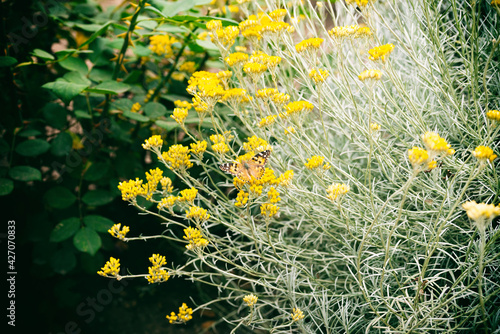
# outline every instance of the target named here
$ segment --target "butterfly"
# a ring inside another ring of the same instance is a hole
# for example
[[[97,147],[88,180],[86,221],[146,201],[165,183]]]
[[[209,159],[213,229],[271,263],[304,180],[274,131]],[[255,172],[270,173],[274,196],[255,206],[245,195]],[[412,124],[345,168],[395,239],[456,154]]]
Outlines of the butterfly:
[[[271,154],[271,150],[267,150],[259,153],[252,157],[251,159],[242,161],[239,163],[225,163],[220,165],[220,169],[233,175],[245,182],[249,182],[253,178],[258,180],[262,177],[265,171],[264,167],[268,160]]]

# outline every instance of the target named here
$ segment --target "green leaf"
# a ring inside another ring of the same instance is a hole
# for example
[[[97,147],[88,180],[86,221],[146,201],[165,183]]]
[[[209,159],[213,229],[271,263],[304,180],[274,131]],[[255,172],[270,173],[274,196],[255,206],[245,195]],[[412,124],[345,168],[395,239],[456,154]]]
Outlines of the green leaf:
[[[169,131],[173,130],[174,129],[178,126],[178,123],[174,121],[173,121],[158,120],[154,123],[158,126]]]
[[[111,103],[111,108],[123,111],[127,110],[129,111],[132,109],[133,103],[130,99],[125,98],[121,98],[116,100]]]
[[[86,227],[93,229],[98,232],[102,232],[104,233],[108,231],[114,224],[114,222],[109,219],[99,215],[90,215],[83,218],[84,223]]]
[[[73,236],[80,228],[80,221],[78,217],[74,217],[63,220],[55,226],[50,235],[50,242],[60,242],[65,240]]]
[[[15,58],[7,56],[3,56],[1,57],[0,58],[0,67],[7,67],[13,65],[17,63],[17,60]]]
[[[85,111],[79,110],[77,110],[73,113],[75,113],[75,116],[79,118],[90,119],[92,118],[90,114],[89,114]]]
[[[12,180],[4,178],[0,178],[0,196],[8,195],[9,194],[13,191],[14,187],[14,183]]]
[[[27,129],[18,133],[18,136],[27,138],[28,137],[34,137],[39,135],[42,133],[38,130],[34,129]]]
[[[58,62],[64,68],[70,71],[75,71],[85,75],[88,73],[88,68],[83,59],[75,57],[69,57],[65,59]]]
[[[73,242],[75,247],[82,252],[87,253],[94,255],[98,251],[102,244],[100,236],[98,235],[96,231],[90,228],[82,227],[73,238]]]
[[[43,50],[39,49],[34,49],[31,54],[39,58],[46,60],[53,60],[55,59],[53,55]]]
[[[104,177],[107,173],[110,167],[108,163],[97,162],[99,163],[94,163],[89,167],[85,173],[84,178],[84,180],[93,182],[99,180]]]
[[[51,142],[51,153],[56,156],[63,156],[68,154],[71,152],[73,144],[73,140],[70,134],[66,132],[60,132]]]
[[[92,80],[97,82],[108,81],[112,80],[112,71],[104,68],[99,68],[93,67],[90,72],[88,77]]]
[[[141,114],[134,112],[129,111],[131,110],[124,110],[123,112],[123,116],[127,117],[127,118],[141,122],[148,122],[150,119],[147,117]]]
[[[82,201],[86,204],[90,206],[96,206],[105,205],[113,201],[114,197],[111,192],[103,190],[92,190],[88,192],[82,197]]]
[[[66,81],[77,84],[81,84],[89,86],[92,82],[81,73],[77,71],[72,71],[74,72],[69,72],[64,75],[63,77]]]
[[[50,264],[53,270],[57,273],[62,275],[66,274],[76,267],[77,260],[75,254],[71,251],[64,248],[59,250],[52,255],[50,260]]]
[[[175,15],[180,12],[184,12],[189,10],[194,7],[200,5],[205,5],[211,3],[211,0],[178,0],[180,1],[170,2],[164,2],[164,7],[162,8],[162,12],[165,16],[170,17]]]
[[[55,95],[59,97],[66,105],[75,97],[88,87],[88,85],[68,82],[64,80],[58,80],[58,81],[46,83],[42,87],[53,91]]]
[[[206,40],[202,40],[198,39],[196,42],[199,46],[208,51],[219,52],[219,50],[215,44],[210,41]]]
[[[92,88],[87,89],[86,91],[88,92],[100,94],[120,94],[125,92],[130,89],[130,86],[124,83],[113,81],[106,81]]]
[[[68,207],[74,203],[77,199],[75,195],[71,191],[64,187],[60,186],[57,186],[52,188],[45,193],[44,198],[48,205],[54,208],[59,209],[63,209]]]
[[[24,141],[17,145],[15,151],[19,154],[25,156],[36,156],[44,153],[47,152],[50,147],[50,144],[44,140],[38,139],[31,139],[33,140],[28,140]]]
[[[60,129],[64,128],[67,123],[67,118],[66,120],[67,113],[66,109],[59,104],[53,103],[48,103],[43,107],[42,112],[43,116],[47,122],[48,125],[55,128]]]
[[[105,33],[107,31],[108,27],[114,23],[113,21],[108,21],[110,22],[105,23],[102,27],[89,37],[89,39],[80,45],[80,49],[91,43],[98,37]]]
[[[144,57],[148,56],[153,52],[148,47],[141,45],[137,44],[135,47],[135,48],[132,49],[135,55],[139,57]]]
[[[14,166],[16,167],[12,167],[9,171],[9,176],[13,179],[17,181],[27,182],[30,181],[41,181],[42,177],[41,172],[37,169],[30,166]]]
[[[154,119],[163,116],[167,113],[167,110],[165,106],[159,103],[155,102],[148,102],[144,107],[144,111],[147,116]]]

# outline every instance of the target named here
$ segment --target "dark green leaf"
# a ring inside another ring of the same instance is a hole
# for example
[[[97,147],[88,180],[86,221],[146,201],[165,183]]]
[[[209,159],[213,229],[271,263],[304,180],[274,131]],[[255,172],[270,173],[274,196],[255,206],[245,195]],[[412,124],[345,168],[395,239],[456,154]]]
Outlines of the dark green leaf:
[[[58,80],[60,81],[51,82],[44,84],[42,87],[53,91],[55,95],[62,99],[65,104],[68,104],[71,100],[88,87],[88,85],[72,83],[64,80]]]
[[[80,110],[76,110],[75,112],[75,116],[79,118],[91,119],[92,118],[90,114],[89,114],[85,111]]]
[[[66,274],[76,267],[76,258],[73,252],[65,248],[59,250],[52,255],[50,260],[50,264],[53,270],[57,273],[62,275]]]
[[[85,85],[89,86],[92,82],[81,73],[77,71],[72,71],[74,72],[69,72],[67,73],[63,76],[64,80],[65,80],[72,83]]]
[[[56,156],[62,156],[66,155],[72,150],[73,140],[70,134],[66,132],[61,132],[51,142],[51,153]]]
[[[165,106],[159,103],[155,102],[148,102],[144,107],[144,111],[147,116],[154,119],[163,116],[167,113],[167,110]]]
[[[113,196],[109,191],[101,190],[92,190],[88,192],[82,197],[82,201],[86,204],[90,206],[98,206],[107,204],[113,201]]]
[[[14,183],[12,180],[4,178],[0,178],[0,196],[2,196],[7,195],[13,191],[14,187]]]
[[[93,67],[89,74],[89,78],[94,81],[99,82],[106,81],[110,81],[112,78],[112,71],[107,69]]]
[[[132,109],[133,103],[130,99],[125,98],[121,98],[116,100],[111,103],[111,108],[123,111],[127,110],[129,111]]]
[[[100,94],[118,94],[123,93],[130,89],[130,86],[126,84],[120,82],[112,81],[106,81],[92,88],[87,89],[88,92]]]
[[[103,34],[107,31],[108,27],[114,23],[113,21],[108,21],[110,22],[105,23],[102,27],[89,37],[89,39],[80,45],[80,48],[82,48],[87,45],[91,43],[98,37]]]
[[[148,47],[141,45],[137,44],[135,47],[135,48],[132,49],[135,55],[139,57],[144,57],[148,56],[153,52]]]
[[[141,122],[148,122],[150,119],[147,117],[141,114],[134,112],[129,111],[131,110],[126,110],[124,111],[123,112],[123,116],[127,117],[127,118]]]
[[[84,178],[84,180],[94,182],[92,181],[97,181],[104,177],[108,171],[110,166],[106,163],[102,163],[98,162],[99,163],[94,163],[89,167],[85,173]]]
[[[59,209],[63,209],[68,207],[73,204],[76,200],[76,196],[72,192],[66,188],[61,186],[57,186],[52,188],[45,193],[44,197],[47,204],[54,208]]]
[[[64,220],[55,226],[51,233],[50,238],[50,242],[60,242],[65,240],[73,236],[80,228],[80,221],[78,217],[73,217]]]
[[[75,71],[85,75],[88,73],[88,68],[83,59],[75,57],[69,57],[61,61],[59,61],[59,64],[64,68],[70,71]]]
[[[27,138],[28,137],[34,137],[39,135],[42,133],[38,130],[34,129],[27,129],[18,133],[18,136]]]
[[[17,63],[17,60],[15,58],[7,56],[3,56],[1,57],[0,58],[0,67],[7,67],[13,65]]]
[[[73,242],[76,248],[82,252],[88,253],[94,255],[98,251],[102,244],[100,236],[98,235],[96,231],[90,228],[82,227],[73,238]]]
[[[50,148],[50,144],[45,141],[46,140],[37,139],[34,139],[30,140],[26,140],[17,145],[16,149],[14,150],[19,154],[25,156],[36,156],[45,153]]]
[[[174,121],[170,121],[158,120],[154,123],[158,126],[169,131],[170,131],[176,128],[178,125],[179,124]]]
[[[28,166],[14,166],[16,167],[12,167],[9,171],[9,176],[13,179],[17,181],[27,182],[30,181],[41,181],[42,177],[41,173],[38,169]]]
[[[39,49],[34,49],[31,54],[39,58],[46,60],[53,60],[55,59],[53,55],[43,50]]]
[[[86,227],[93,229],[98,232],[107,232],[114,224],[114,222],[109,219],[102,216],[96,215],[91,215],[84,217],[83,221]]]
[[[48,125],[55,128],[60,129],[64,128],[67,123],[67,118],[66,120],[67,113],[66,109],[60,105],[55,103],[48,103],[43,107],[42,112],[43,116],[47,122]]]

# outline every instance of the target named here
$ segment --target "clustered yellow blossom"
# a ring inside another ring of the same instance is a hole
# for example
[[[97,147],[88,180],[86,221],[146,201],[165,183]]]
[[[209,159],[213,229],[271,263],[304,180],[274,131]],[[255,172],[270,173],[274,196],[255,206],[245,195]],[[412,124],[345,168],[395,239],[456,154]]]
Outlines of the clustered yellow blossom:
[[[264,118],[259,122],[258,127],[264,127],[269,126],[275,123],[276,119],[277,119],[277,115],[271,115]]]
[[[167,192],[170,193],[174,190],[173,189],[172,180],[168,177],[163,177],[160,179],[160,183],[162,187],[162,190]]]
[[[258,299],[258,297],[253,294],[249,294],[244,297],[243,300],[247,305],[247,306],[251,307],[255,305],[257,303]]]
[[[300,43],[299,43],[295,45],[296,51],[300,53],[306,51],[314,51],[319,49],[324,40],[321,38],[312,38],[301,41]]]
[[[493,121],[500,122],[500,111],[498,110],[489,110],[486,114],[487,118]]]
[[[313,157],[309,158],[307,163],[305,163],[305,165],[308,169],[312,169],[311,170],[320,168],[324,170],[327,170],[331,168],[330,164],[328,162],[324,164],[323,163],[325,158],[321,156],[311,156]]]
[[[424,149],[419,147],[414,146],[412,149],[408,150],[408,155],[410,162],[413,166],[415,170],[421,170],[432,169],[436,167],[437,165],[436,161],[429,159],[429,155],[427,151],[427,150]]]
[[[163,140],[162,140],[160,135],[154,135],[144,141],[146,142],[142,144],[142,147],[147,150],[151,150],[156,148],[161,149],[161,148],[163,144]]]
[[[475,157],[480,161],[484,161],[489,160],[490,162],[494,162],[492,161],[497,158],[497,156],[490,147],[484,146],[478,146],[472,153],[474,157]]]
[[[290,101],[290,95],[289,95],[285,93],[277,93],[272,95],[271,95],[270,99],[275,104],[277,109],[281,109],[286,104]]]
[[[287,13],[286,9],[277,9],[268,13],[269,17],[274,21],[283,21],[283,20]]]
[[[168,280],[170,276],[168,272],[164,269],[160,267],[164,266],[166,264],[166,260],[165,257],[158,254],[153,254],[153,256],[149,258],[150,262],[154,265],[148,268],[149,273],[146,277],[149,283],[160,283],[164,282]]]
[[[223,59],[225,60],[225,61],[228,66],[238,68],[236,69],[241,69],[242,66],[247,62],[249,58],[248,54],[241,52],[234,52],[236,53],[232,53]]]
[[[265,203],[260,206],[261,212],[262,215],[266,217],[272,217],[276,215],[278,213],[279,207],[273,204]]]
[[[157,158],[162,159],[167,163],[168,168],[181,171],[182,172],[189,168],[193,167],[193,163],[189,161],[190,157],[189,152],[189,147],[178,144],[170,146],[168,152],[163,152],[161,156]]]
[[[146,192],[146,198],[147,200],[151,199],[152,196],[154,191],[156,191],[157,187],[163,176],[163,171],[158,168],[154,169],[152,169],[147,172],[146,173],[147,184],[143,185],[144,188]]]
[[[487,226],[495,217],[500,215],[500,207],[492,204],[479,203],[479,204],[474,201],[470,201],[462,204],[463,209],[465,210],[469,218],[475,222],[476,226],[479,230],[483,232]]]
[[[239,7],[235,5],[227,5],[229,6],[224,6],[222,9],[222,10],[225,15],[227,11],[226,8],[227,7],[230,13],[238,13],[239,11]]]
[[[428,151],[433,153],[433,155],[443,154],[446,155],[453,155],[455,151],[451,149],[451,145],[447,143],[445,139],[441,137],[435,132],[426,132],[422,137],[425,146]]]
[[[221,80],[217,77],[217,74],[205,71],[198,71],[193,73],[188,82],[187,91],[194,96],[193,101],[193,106],[198,113],[211,112],[218,101],[224,94],[224,89],[221,84]]]
[[[285,187],[289,187],[291,184],[294,174],[293,170],[287,170],[277,178],[275,182],[279,185]]]
[[[198,190],[195,188],[191,188],[189,189],[185,189],[181,191],[180,190],[180,195],[178,199],[179,202],[186,202],[190,204],[190,205],[194,205],[194,200],[196,197],[198,193]]]
[[[278,191],[273,187],[270,187],[269,192],[268,190],[268,194],[267,192],[269,202],[274,204],[279,202],[282,199],[278,196],[280,195]]]
[[[196,143],[192,143],[190,144],[191,150],[190,148],[191,153],[192,153],[201,159],[201,158],[206,150],[207,148],[207,143],[204,139],[203,141],[196,141]]]
[[[381,127],[379,124],[375,123],[371,123],[370,125],[370,129],[373,131],[378,131],[382,128]]]
[[[185,246],[189,250],[193,250],[197,248],[202,248],[207,246],[208,245],[208,241],[204,238],[203,237],[200,231],[196,228],[189,227],[185,229],[184,230],[185,235],[182,237],[190,243]]]
[[[134,103],[131,109],[131,112],[135,113],[139,112],[141,108],[141,104],[137,102],[135,103]]]
[[[378,60],[380,59],[383,63],[384,62],[386,61],[386,57],[388,57],[393,50],[395,45],[391,44],[386,44],[381,46],[375,47],[373,48],[368,51],[369,55],[369,59],[373,61]]]
[[[183,303],[181,307],[179,307],[179,312],[176,316],[175,312],[171,312],[171,315],[167,315],[166,317],[169,321],[169,323],[185,323],[190,320],[192,319],[192,315],[193,313],[192,308],[187,308],[187,304]]]
[[[129,227],[124,225],[122,229],[121,224],[122,223],[117,223],[119,224],[114,224],[111,229],[108,230],[108,234],[109,232],[112,236],[121,240],[124,240],[126,236],[126,235],[130,230],[130,228]]]
[[[232,89],[225,90],[223,96],[220,101],[227,104],[236,111],[240,105],[241,104],[249,102],[252,98],[252,97],[248,95],[246,90],[241,88],[230,88]]]
[[[237,207],[244,207],[248,201],[249,197],[249,193],[246,192],[242,190],[240,190],[237,195],[235,203],[236,208]]]
[[[252,78],[253,81],[256,82],[259,80],[261,75],[267,70],[267,66],[264,65],[260,63],[251,62],[247,62],[243,67],[243,71]]]
[[[302,311],[298,308],[293,308],[291,315],[293,322],[296,322],[302,320],[304,317],[304,315]]]
[[[322,83],[328,78],[329,74],[330,73],[326,70],[318,69],[313,69],[309,71],[309,77],[317,84]]]
[[[270,56],[262,52],[254,52],[250,59],[250,62],[259,63],[263,65],[274,75],[276,74],[276,70],[278,65],[282,62],[282,58],[278,56]]]
[[[219,20],[213,20],[206,23],[207,29],[211,30],[210,34],[212,42],[216,44],[221,49],[221,53],[225,53],[234,43],[236,39],[239,34],[239,28],[234,26],[228,26],[222,29],[222,22]]]
[[[359,80],[364,81],[368,79],[376,80],[380,80],[382,76],[382,72],[380,70],[376,70],[370,69],[372,70],[366,70],[362,72],[358,75]]]
[[[243,149],[247,152],[259,152],[267,150],[271,150],[272,152],[272,146],[268,144],[269,143],[265,140],[256,136],[251,136],[253,137],[247,137],[247,142],[243,142]]]
[[[296,131],[294,127],[290,126],[288,127],[284,130],[285,135],[294,134],[296,133]]]
[[[178,42],[178,40],[166,34],[164,35],[159,35],[151,36],[150,39],[150,46],[149,48],[155,53],[160,56],[170,57],[173,56],[173,52],[172,45],[177,42]]]
[[[189,61],[185,62],[179,66],[179,71],[183,71],[185,72],[192,73],[196,71],[196,63],[192,61]]]
[[[327,198],[328,198],[332,201],[339,199],[344,195],[348,193],[350,189],[349,185],[336,183],[332,183],[327,189]]]
[[[314,109],[314,105],[312,103],[305,101],[295,101],[287,104],[284,108],[287,114],[287,115],[291,115],[299,113],[303,111],[311,111]]]
[[[491,3],[492,6],[499,6],[500,8],[500,0],[492,0]]]
[[[105,277],[118,277],[118,275],[120,270],[120,266],[119,259],[116,259],[110,256],[110,260],[106,262],[105,266],[101,268],[102,269],[96,273],[98,274]]]
[[[192,108],[192,104],[190,102],[186,101],[177,100],[173,102],[176,108],[184,108],[188,110],[190,110]]]
[[[229,152],[229,148],[226,143],[222,142],[212,145],[212,147],[213,151],[221,155],[224,155],[225,153]]]
[[[173,113],[170,117],[174,119],[177,123],[183,126],[185,120],[188,115],[188,109],[182,108],[174,108]]]
[[[346,39],[351,39],[367,37],[371,36],[372,34],[371,30],[367,27],[361,27],[357,25],[351,25],[347,26],[339,26],[335,27],[328,32],[330,36],[334,37],[339,43]]]
[[[173,206],[174,206],[178,199],[178,197],[176,196],[170,195],[170,196],[162,198],[158,204],[157,206],[159,210],[167,209],[171,210]]]
[[[192,219],[198,222],[202,222],[207,221],[210,217],[206,210],[200,207],[196,206],[191,206],[188,211],[187,209],[186,212],[186,218],[188,219]]]
[[[262,194],[263,188],[263,186],[257,182],[251,182],[250,189],[249,188],[250,195],[251,193],[253,197],[256,197]]]
[[[265,101],[267,101],[271,99],[271,97],[279,93],[279,92],[277,89],[273,88],[264,88],[257,90],[257,91],[255,95],[256,97]]]
[[[118,188],[121,192],[122,196],[122,200],[127,201],[131,201],[129,200],[135,201],[136,197],[141,195],[145,196],[147,192],[143,185],[142,186],[143,181],[138,178],[134,180],[124,181],[119,183]]]

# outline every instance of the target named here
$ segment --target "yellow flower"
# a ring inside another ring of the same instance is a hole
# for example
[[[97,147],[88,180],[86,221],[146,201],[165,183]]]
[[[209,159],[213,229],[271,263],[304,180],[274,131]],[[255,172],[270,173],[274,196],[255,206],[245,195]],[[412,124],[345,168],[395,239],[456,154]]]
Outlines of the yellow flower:
[[[254,82],[258,81],[258,80],[263,73],[268,69],[265,65],[258,63],[248,62],[250,63],[246,63],[243,67],[243,70],[246,74],[250,76]]]
[[[105,277],[116,277],[119,275],[120,267],[119,259],[116,259],[110,256],[110,260],[106,262],[105,266],[101,268],[102,269],[96,273],[98,274]]]
[[[265,101],[266,101],[276,94],[280,93],[279,92],[277,89],[273,88],[264,88],[258,90],[255,95],[256,97]]]
[[[306,51],[310,51],[308,50],[314,51],[319,49],[324,40],[321,38],[312,38],[301,41],[300,43],[299,43],[295,45],[296,51],[300,53]]]
[[[152,257],[149,258],[150,262],[154,265],[152,266],[157,266],[159,267],[164,265],[167,263],[165,257],[158,254],[153,254]]]
[[[247,306],[251,307],[255,305],[257,303],[258,299],[258,297],[253,294],[249,294],[244,297],[243,300],[247,305]]]
[[[143,181],[138,178],[134,180],[124,181],[119,183],[118,188],[121,192],[123,201],[131,201],[129,200],[135,201],[136,197],[141,195],[145,196],[147,192],[142,185]]]
[[[332,201],[334,201],[340,198],[348,192],[349,192],[350,188],[349,186],[345,184],[333,183],[327,189],[327,198],[328,198]]]
[[[382,128],[381,127],[379,124],[375,123],[371,123],[370,125],[370,129],[373,131],[378,131]]]
[[[429,157],[428,153],[425,149],[414,146],[412,149],[408,150],[408,153],[409,159],[414,168],[420,167],[423,164],[428,162]]]
[[[196,198],[198,191],[196,188],[192,188],[188,189],[185,189],[179,192],[181,196],[178,198],[179,202],[186,202],[190,204],[190,205],[194,205],[194,199]]]
[[[359,80],[364,81],[368,79],[379,80],[380,80],[382,76],[382,72],[379,70],[375,70],[371,69],[373,70],[366,70],[359,74],[358,76]]]
[[[279,193],[274,187],[270,187],[270,189],[267,194],[269,202],[274,204],[279,202],[280,200],[281,202],[281,198],[279,197]]]
[[[247,95],[247,91],[245,89],[239,88],[233,88],[231,89],[225,90],[224,94],[221,100],[221,102],[229,104],[229,106],[233,108],[233,109],[237,109],[240,105],[240,104],[249,102],[251,99],[251,97]]]
[[[489,110],[486,114],[487,118],[493,121],[500,122],[500,111],[496,110]]]
[[[112,236],[121,240],[124,240],[126,236],[126,235],[130,230],[131,229],[127,226],[123,226],[123,228],[122,228],[120,223],[118,224],[114,224],[111,229],[108,230],[108,234],[109,232]]]
[[[161,149],[161,148],[163,144],[163,140],[162,140],[160,135],[154,135],[144,141],[146,142],[142,144],[142,147],[147,150],[150,150],[156,148]]]
[[[276,93],[270,96],[271,101],[274,102],[277,108],[280,109],[286,104],[288,103],[290,99],[290,95],[283,93]]]
[[[137,102],[138,103],[134,103],[131,109],[131,112],[135,113],[139,112],[141,108],[141,104]]]
[[[490,220],[500,215],[500,207],[496,206],[492,204],[479,203],[479,204],[474,201],[470,201],[463,204],[462,206],[466,212],[469,218],[475,221],[482,220]]]
[[[260,206],[261,212],[262,215],[266,217],[271,217],[275,216],[278,212],[279,209],[280,208],[273,204],[265,203]]]
[[[313,170],[321,167],[323,169],[329,169],[331,166],[327,163],[323,165],[323,162],[325,158],[321,156],[312,156],[312,157],[308,159],[308,161],[305,165],[307,168]]]
[[[252,194],[253,197],[256,197],[262,194],[263,188],[263,186],[256,182],[252,182],[249,190],[250,194]]]
[[[209,242],[205,239],[204,239],[200,231],[196,228],[189,227],[185,229],[184,230],[185,235],[182,237],[190,243],[185,247],[189,250],[193,250],[197,248],[202,248],[207,246]]]
[[[188,109],[182,108],[174,108],[173,113],[170,117],[174,119],[176,122],[182,126],[184,125],[184,122],[186,118],[188,115]]]
[[[188,211],[187,209],[186,212],[186,218],[189,219],[193,219],[198,222],[202,222],[207,221],[210,217],[210,216],[205,209],[195,206],[191,206]]]
[[[225,141],[225,137],[219,134],[214,134],[209,137],[213,144],[224,143]]]
[[[168,322],[172,324],[178,320],[178,318],[175,312],[171,312],[171,314],[166,316],[166,318],[170,321]]]
[[[213,151],[221,155],[225,154],[225,153],[229,152],[229,147],[223,142],[218,143],[213,145],[212,146]]]
[[[311,111],[314,109],[314,105],[312,103],[305,101],[296,101],[288,103],[285,107],[285,108],[287,115],[290,115],[302,112],[303,111]]]
[[[160,183],[162,187],[162,190],[167,192],[170,193],[174,190],[173,189],[172,181],[170,178],[166,177],[162,177],[160,180]]]
[[[491,3],[492,6],[500,6],[500,0],[492,0]]]
[[[155,53],[160,56],[170,57],[173,56],[173,52],[172,45],[177,42],[178,42],[178,40],[165,34],[166,35],[159,35],[151,36],[150,39],[150,46],[149,48]]]
[[[267,141],[263,139],[256,136],[251,136],[253,137],[247,137],[247,142],[243,143],[243,148],[246,152],[255,151],[259,152],[267,150],[272,150],[272,148],[268,143]]]
[[[490,147],[484,146],[478,146],[472,153],[478,160],[482,162],[488,160],[493,163],[493,160],[497,158],[497,156]]]
[[[288,127],[284,130],[285,134],[285,135],[294,134],[296,133],[296,131],[294,127],[290,126]]]
[[[384,63],[386,59],[394,49],[394,45],[392,44],[386,44],[381,46],[375,47],[373,48],[368,51],[369,55],[369,59],[373,61],[381,59],[380,60]]]
[[[451,145],[446,142],[446,140],[441,137],[436,133],[432,132],[426,132],[422,137],[425,146],[428,151],[431,151],[436,154],[442,154],[451,155],[455,152],[453,151],[455,150],[451,149]]]
[[[235,66],[236,67],[240,67],[245,63],[247,62],[249,57],[248,54],[240,52],[236,52],[231,54],[224,59],[227,65],[231,67]]]
[[[237,207],[244,207],[248,201],[249,197],[249,194],[242,190],[240,190],[236,198],[235,205]]]
[[[212,37],[212,41],[216,44],[218,44],[226,49],[230,48],[234,43],[237,36],[238,36],[239,32],[239,28],[234,26],[228,26],[225,28],[221,28],[217,30],[212,30],[211,37]]]
[[[188,308],[186,304],[184,302],[181,307],[179,309],[178,318],[184,323],[192,319],[192,314],[193,312],[191,308]]]
[[[189,110],[193,107],[192,104],[187,101],[176,100],[175,102],[174,100],[174,104],[176,108],[184,108],[188,110]]]
[[[190,151],[201,159],[201,158],[206,150],[207,148],[207,142],[203,140],[204,141],[197,141],[196,143],[192,143],[190,144],[191,148]]]
[[[225,80],[225,81],[229,80],[232,76],[232,72],[230,71],[220,71],[216,73],[217,78],[219,78],[221,80]]]
[[[193,167],[193,163],[189,161],[190,157],[189,152],[189,148],[185,146],[181,145],[172,145],[167,152],[163,152],[159,159],[163,159],[166,163],[168,168],[181,171],[186,171],[184,170]]]
[[[230,13],[238,13],[239,11],[239,7],[235,5],[228,5],[227,8],[228,8]],[[226,7],[225,5],[222,9],[223,13],[226,14]]]
[[[207,29],[212,30],[217,30],[222,29],[222,22],[219,20],[212,20],[206,23],[206,25]]]
[[[283,21],[283,20],[287,13],[286,9],[277,9],[268,13],[269,17],[275,21]]]
[[[168,280],[170,276],[168,272],[164,269],[163,269],[158,266],[150,266],[152,267],[148,267],[148,269],[149,275],[146,276],[146,280],[147,279],[149,283],[160,283],[164,282]]]
[[[294,323],[295,322],[302,320],[304,317],[304,315],[302,311],[298,308],[293,308],[291,316]]]
[[[287,170],[286,172],[282,174],[276,179],[276,183],[281,186],[287,187],[290,186],[293,178],[294,174],[293,170]]]
[[[196,71],[196,63],[192,61],[189,61],[185,62],[179,66],[179,71],[183,71],[185,72],[192,73]]]
[[[175,204],[179,198],[176,196],[171,195],[169,196],[161,199],[157,206],[159,210],[167,209],[171,210],[171,209]]]
[[[258,127],[264,127],[269,126],[275,123],[277,116],[278,115],[271,115],[264,118],[259,122]]]
[[[317,69],[313,69],[309,71],[309,76],[316,84],[321,83],[323,83],[328,77],[329,76],[329,72],[327,70]]]

